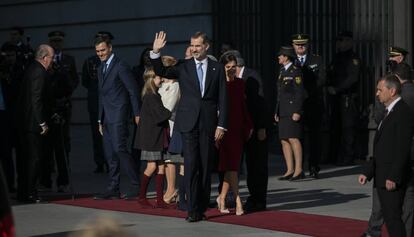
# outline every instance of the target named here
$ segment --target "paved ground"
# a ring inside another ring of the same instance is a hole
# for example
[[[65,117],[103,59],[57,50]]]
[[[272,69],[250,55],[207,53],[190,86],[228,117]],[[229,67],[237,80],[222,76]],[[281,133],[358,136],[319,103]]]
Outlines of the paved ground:
[[[302,236],[291,234],[240,226],[207,222],[196,223],[190,225],[180,218],[174,218],[108,211],[52,204],[43,204],[21,205],[16,204],[13,208],[18,236],[38,236],[63,237],[74,231],[83,228],[82,223],[92,220],[98,216],[105,215],[113,216],[121,222],[123,228],[133,236],[178,236],[182,237],[193,236],[213,236],[217,237],[228,236]],[[282,174],[281,157],[271,153],[270,160],[270,172],[268,194],[269,209],[290,211],[313,214],[317,214],[363,220],[367,220],[370,213],[371,200],[370,196],[371,185],[361,186],[357,183],[356,178],[359,171],[359,166],[347,167],[324,166],[318,181],[309,179],[301,182],[278,181],[277,177]],[[93,174],[94,165],[92,157],[91,139],[88,126],[74,126],[72,132],[72,139],[73,150],[71,156],[72,178],[76,193],[95,193],[103,190],[107,179],[105,174]],[[243,175],[240,183],[242,197],[246,197],[248,193]]]

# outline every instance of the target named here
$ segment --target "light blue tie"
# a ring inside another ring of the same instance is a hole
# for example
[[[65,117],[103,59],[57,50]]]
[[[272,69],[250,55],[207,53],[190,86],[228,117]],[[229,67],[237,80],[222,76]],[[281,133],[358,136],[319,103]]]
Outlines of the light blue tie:
[[[201,94],[203,94],[203,69],[202,67],[203,63],[198,63],[197,68],[197,74],[199,82],[200,90]]]
[[[304,64],[304,57],[300,57],[300,63],[302,67]]]
[[[103,78],[105,78],[107,70],[107,64],[105,60],[103,67]]]

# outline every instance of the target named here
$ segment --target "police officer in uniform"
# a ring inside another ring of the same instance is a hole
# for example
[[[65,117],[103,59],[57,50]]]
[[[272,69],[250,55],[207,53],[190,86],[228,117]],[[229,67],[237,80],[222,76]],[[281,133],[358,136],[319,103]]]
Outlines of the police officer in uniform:
[[[280,72],[278,80],[278,89],[277,102],[275,112],[275,121],[278,122],[279,128],[279,138],[281,141],[284,157],[286,162],[287,170],[285,174],[278,179],[281,180],[286,180],[295,181],[305,178],[305,177],[302,167],[302,147],[300,139],[302,138],[303,126],[302,121],[303,107],[303,103],[306,97],[306,91],[304,90],[301,70],[294,65],[293,63],[296,57],[293,47],[282,47],[279,52],[278,55],[279,64],[282,66]]]
[[[304,148],[306,157],[308,157],[309,173],[310,177],[318,178],[318,174],[320,170],[319,163],[321,155],[321,149],[323,145],[320,141],[322,137],[321,131],[323,122],[323,115],[325,111],[324,101],[324,94],[323,87],[326,81],[325,69],[325,65],[321,56],[309,53],[309,35],[305,34],[296,34],[292,36],[292,45],[296,54],[295,66],[302,70],[303,78],[303,84],[308,96],[304,103],[304,107],[305,143]]]
[[[387,72],[392,72],[397,64],[399,64],[405,62],[406,57],[408,53],[409,52],[405,49],[400,47],[392,46],[389,49],[389,58],[387,62]]]
[[[356,128],[358,115],[358,97],[357,99],[360,69],[360,59],[353,51],[353,33],[348,31],[344,31],[339,33],[336,39],[336,46],[337,52],[328,69],[328,92],[331,96],[330,98],[332,112],[331,113],[331,140],[333,144],[331,144],[331,157],[337,165],[349,165],[353,164],[354,158],[354,148]]]
[[[79,82],[76,67],[75,58],[63,52],[63,41],[66,33],[59,31],[53,31],[48,34],[49,40],[49,44],[54,48],[55,53],[51,69],[50,68],[51,77],[47,84],[53,100],[53,104],[52,121],[45,148],[45,155],[42,164],[42,173],[41,184],[47,188],[51,188],[51,175],[53,168],[53,159],[55,159],[58,173],[57,182],[58,192],[65,192],[68,184],[68,172],[67,161],[70,150],[70,124],[72,103],[71,102],[71,96]]]
[[[15,26],[15,27],[10,28],[10,40],[4,44],[11,44],[16,46],[16,49],[17,63],[23,65],[23,71],[29,65],[34,58],[34,52],[30,44],[30,37],[26,37],[26,43],[24,43],[24,29],[20,27]]]
[[[103,153],[102,137],[97,129],[98,125],[98,88],[98,82],[97,71],[99,67],[101,62],[99,58],[96,54],[86,59],[83,65],[82,70],[82,86],[86,88],[88,93],[87,96],[88,108],[93,144],[93,150],[94,160],[96,167],[93,173],[101,173],[105,171],[105,166],[107,169],[107,166]],[[109,32],[103,31],[99,31],[95,36],[95,38],[100,37],[106,37],[113,41],[113,35]]]

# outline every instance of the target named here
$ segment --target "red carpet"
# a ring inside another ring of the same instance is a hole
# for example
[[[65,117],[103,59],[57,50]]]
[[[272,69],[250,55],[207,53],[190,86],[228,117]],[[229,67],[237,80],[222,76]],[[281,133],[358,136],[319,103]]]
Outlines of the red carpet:
[[[342,237],[358,237],[367,227],[367,222],[358,220],[320,215],[308,214],[286,211],[266,211],[240,216],[236,216],[232,214],[223,215],[215,209],[211,209],[206,213],[208,221],[220,223],[232,224],[272,230],[293,233],[318,237],[329,237],[333,236]],[[184,218],[187,213],[173,209],[149,209],[141,208],[136,201],[115,200],[107,201],[98,201],[91,198],[83,198],[74,200],[65,200],[55,201],[52,203],[108,210],[136,213],[172,217],[179,217]],[[383,237],[388,236],[383,232]]]

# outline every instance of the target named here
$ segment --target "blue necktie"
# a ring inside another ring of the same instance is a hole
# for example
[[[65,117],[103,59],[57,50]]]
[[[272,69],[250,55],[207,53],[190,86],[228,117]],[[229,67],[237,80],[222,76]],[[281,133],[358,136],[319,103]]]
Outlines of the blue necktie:
[[[304,62],[304,57],[300,57],[300,65],[303,66]]]
[[[197,74],[199,82],[200,90],[201,94],[203,95],[203,69],[202,67],[203,63],[198,63],[197,68]]]
[[[107,71],[107,65],[106,61],[102,62],[104,63],[103,68],[103,78],[105,78],[105,75]]]

